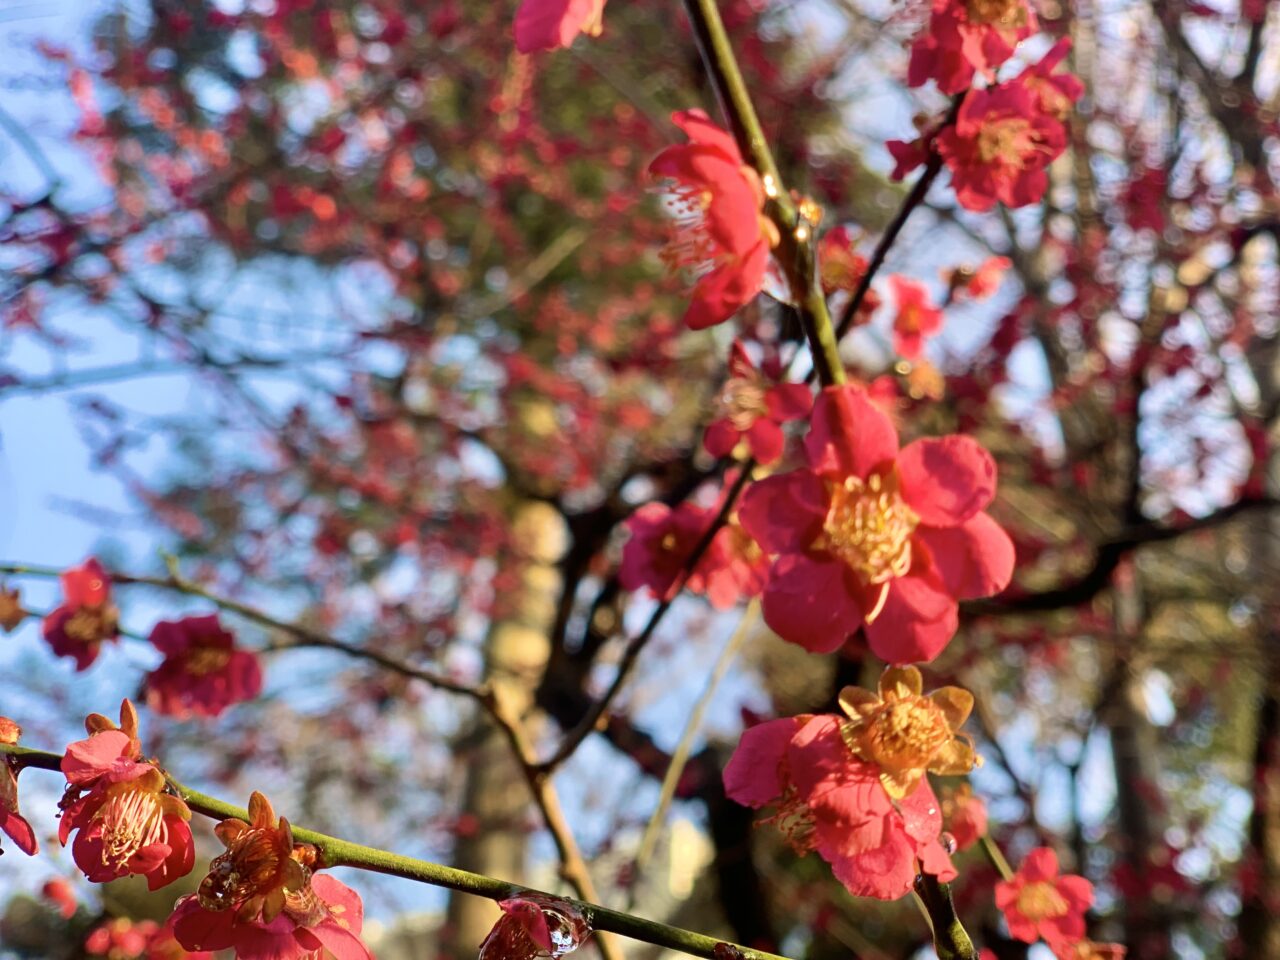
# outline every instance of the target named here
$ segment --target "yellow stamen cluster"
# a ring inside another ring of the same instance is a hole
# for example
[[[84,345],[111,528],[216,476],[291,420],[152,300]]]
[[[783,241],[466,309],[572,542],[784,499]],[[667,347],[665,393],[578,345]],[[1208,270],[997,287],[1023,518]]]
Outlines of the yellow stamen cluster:
[[[155,769],[135,780],[113,784],[108,788],[106,800],[92,818],[101,823],[102,854],[101,859],[103,865],[117,869],[123,868],[133,856],[149,846],[168,841],[169,831],[165,818],[166,808],[163,777]]]
[[[767,413],[766,395],[768,387],[758,374],[731,377],[725,384],[717,401],[718,412],[720,416],[728,419],[734,428],[740,431],[746,431],[760,418]]]
[[[239,820],[225,820],[214,830],[227,849],[211,862],[209,874],[201,881],[197,894],[200,905],[211,912],[234,909],[240,920],[270,923],[283,912],[301,926],[313,926],[327,915],[327,908],[311,888],[307,848],[294,845],[291,829],[286,819],[276,817],[270,804],[263,795],[255,791],[249,803],[250,823]]]
[[[878,694],[856,687],[847,687],[840,694],[840,704],[851,720],[841,728],[845,742],[857,757],[880,768],[882,782],[891,797],[900,799],[910,794],[928,771],[943,775],[960,775],[972,769],[977,761],[971,739],[957,732],[972,710],[973,696],[958,687],[944,687],[926,696],[922,692],[922,676],[915,667],[890,667],[881,677]]]
[[[1028,10],[1025,0],[968,0],[965,8],[970,21],[1007,28],[1020,28],[1028,23]]]
[[[1042,149],[1042,145],[1036,140],[1031,122],[1023,117],[1008,117],[982,124],[977,139],[977,152],[982,164],[992,164],[996,162],[1022,169],[1027,166],[1030,154]]]
[[[881,475],[873,472],[866,481],[852,476],[832,488],[830,506],[824,523],[825,547],[851,567],[868,584],[887,584],[891,579],[905,575],[910,570],[912,559],[911,536],[920,520],[901,498],[896,474]],[[879,613],[878,606],[866,616],[869,623]]]
[[[1026,884],[1017,895],[1016,910],[1034,923],[1063,916],[1069,912],[1070,906],[1053,883],[1045,880]]]
[[[187,651],[184,658],[183,663],[186,672],[194,676],[205,676],[223,670],[231,660],[232,653],[229,649],[210,647],[201,647],[197,646]]]

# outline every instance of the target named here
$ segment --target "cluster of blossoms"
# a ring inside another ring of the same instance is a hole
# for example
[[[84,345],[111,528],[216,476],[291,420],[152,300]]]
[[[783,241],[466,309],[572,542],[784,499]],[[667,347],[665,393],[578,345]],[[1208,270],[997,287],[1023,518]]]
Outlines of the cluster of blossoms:
[[[257,698],[262,688],[262,672],[256,655],[236,647],[233,633],[223,628],[215,614],[158,622],[148,638],[165,659],[144,678],[143,693],[147,705],[157,713],[182,718],[194,715],[214,718],[232,704]],[[64,601],[43,620],[43,634],[55,654],[73,658],[79,672],[94,664],[105,641],[119,639],[119,613],[111,597],[111,577],[94,557],[60,575]],[[17,622],[23,615],[16,592],[0,591],[0,625]]]
[[[1038,62],[1007,81],[996,83],[996,71],[1013,56],[1018,45],[1038,30],[1037,18],[1026,0],[933,0],[928,26],[912,46],[908,82],[917,87],[932,79],[943,93],[963,97],[954,121],[912,143],[896,142],[888,144],[898,163],[893,176],[900,178],[926,160],[935,149],[949,167],[958,202],[967,209],[985,212],[998,201],[1012,208],[1039,201],[1048,187],[1046,168],[1065,151],[1068,141],[1067,118],[1073,104],[1083,94],[1083,85],[1074,75],[1054,72],[1069,52],[1069,40],[1060,41]],[[988,85],[981,88],[972,86],[978,77]]]
[[[317,848],[295,842],[288,820],[278,818],[266,798],[255,792],[249,802],[249,820],[225,819],[214,830],[226,851],[214,859],[196,894],[179,899],[166,925],[116,920],[98,927],[88,938],[85,952],[115,960],[176,960],[181,957],[209,958],[214,950],[233,949],[242,960],[309,960],[323,955],[341,960],[372,960],[360,937],[363,913],[359,895],[330,876],[316,874]],[[133,875],[145,877],[150,890],[157,890],[192,872],[195,844],[189,822],[192,812],[154,760],[144,758],[138,734],[138,715],[130,700],[123,701],[118,724],[96,713],[85,719],[88,737],[67,746],[60,766],[68,784],[61,802],[60,843],[71,841],[73,860],[90,882],[103,883]],[[11,765],[0,762],[0,828],[28,854],[36,850],[30,825],[17,813],[16,779]],[[68,917],[76,911],[75,899],[63,881],[46,885],[46,895]],[[0,744],[15,744],[20,731],[13,722],[0,717]]]
[[[150,920],[137,921],[124,918],[116,918],[99,924],[86,938],[84,947],[87,955],[104,960],[212,960],[213,953],[205,951],[187,951],[176,941],[171,924],[162,925]]]

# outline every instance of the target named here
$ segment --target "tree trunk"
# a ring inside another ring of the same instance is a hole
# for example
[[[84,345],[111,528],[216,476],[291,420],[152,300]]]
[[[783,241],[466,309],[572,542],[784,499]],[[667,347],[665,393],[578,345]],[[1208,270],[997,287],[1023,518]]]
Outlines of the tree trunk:
[[[563,517],[548,504],[529,500],[518,504],[510,513],[513,547],[498,579],[495,616],[485,642],[486,677],[520,716],[528,715],[550,651],[549,633],[560,579],[555,564],[564,547]],[[527,840],[531,826],[530,789],[505,737],[483,718],[468,748],[460,752],[467,767],[460,829],[453,855],[456,867],[517,882],[525,878]],[[460,958],[474,957],[479,945],[500,913],[489,900],[461,894],[452,894],[442,941],[444,955]]]

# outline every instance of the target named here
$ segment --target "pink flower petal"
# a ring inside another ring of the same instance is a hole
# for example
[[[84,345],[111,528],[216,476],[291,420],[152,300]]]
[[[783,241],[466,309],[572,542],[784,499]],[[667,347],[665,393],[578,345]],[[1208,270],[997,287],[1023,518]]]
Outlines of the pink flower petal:
[[[765,622],[783,639],[801,646],[813,653],[827,654],[838,650],[862,624],[863,612],[855,593],[856,585],[848,582],[853,576],[844,564],[834,559],[797,554],[785,554],[774,563],[763,597],[762,609]]]
[[[887,663],[896,664],[932,661],[944,649],[958,628],[958,604],[938,583],[922,577],[910,575],[891,581],[886,601],[878,617],[866,627],[866,637],[871,650]]]
[[[972,438],[960,435],[952,435],[942,438],[917,440],[902,450],[897,460],[903,498],[926,526],[949,527],[964,523],[986,507],[994,497],[996,486],[996,465],[990,454]]]
[[[921,526],[916,530],[914,538],[927,544],[932,565],[952,595],[961,600],[992,596],[1007,588],[1013,572],[1015,560],[1014,546],[1007,533],[986,512],[980,512],[960,526],[946,528]]]
[[[829,507],[826,485],[814,474],[803,469],[767,477],[750,485],[744,493],[738,511],[738,522],[766,553],[789,553],[804,551],[819,535]]]
[[[889,416],[873,402],[861,386],[826,387],[815,401],[811,421],[811,429],[804,442],[811,469],[825,477],[841,479],[851,476],[864,478],[876,467],[894,458],[898,451],[897,433]]]

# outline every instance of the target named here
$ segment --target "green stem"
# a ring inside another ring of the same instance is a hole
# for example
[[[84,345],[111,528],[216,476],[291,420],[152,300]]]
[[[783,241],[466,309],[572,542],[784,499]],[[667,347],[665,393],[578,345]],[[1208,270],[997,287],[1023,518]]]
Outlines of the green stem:
[[[846,379],[830,314],[819,281],[815,248],[816,228],[802,214],[783,183],[718,10],[716,0],[685,0],[685,7],[693,27],[704,62],[739,145],[761,177],[768,200],[766,210],[781,235],[776,255],[787,275],[813,355],[814,367],[823,386],[843,384]]]
[[[561,900],[579,909],[594,930],[611,932],[633,939],[713,960],[728,954],[746,960],[787,960],[777,955],[725,942],[715,938],[571,898],[556,898],[553,894],[479,874],[396,854],[303,828],[293,827],[293,834],[296,841],[314,845],[320,853],[320,863],[326,867],[344,866],[399,877],[499,901],[520,895],[536,894]],[[237,819],[248,821],[247,810],[192,789],[168,777],[171,788],[193,811],[214,819]],[[0,756],[7,756],[16,767],[60,771],[61,755],[12,745],[0,744]]]
[[[955,911],[949,884],[939,882],[936,876],[922,872],[916,879],[916,892],[928,915],[933,931],[936,954],[940,960],[978,960],[978,952]]]
[[[1003,880],[1008,881],[1013,878],[1014,872],[1007,860],[998,846],[989,835],[983,835],[979,841],[986,856],[999,873]]]

